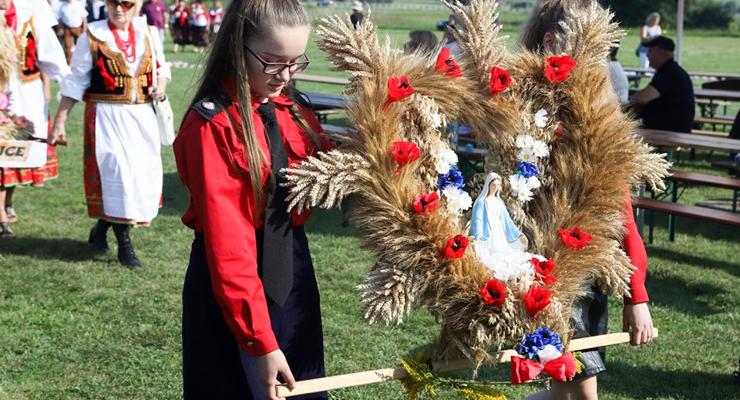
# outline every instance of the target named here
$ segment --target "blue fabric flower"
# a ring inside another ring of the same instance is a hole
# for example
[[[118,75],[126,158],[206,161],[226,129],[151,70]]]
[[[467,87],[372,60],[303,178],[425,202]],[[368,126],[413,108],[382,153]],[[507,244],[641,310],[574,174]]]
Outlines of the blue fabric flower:
[[[536,165],[523,161],[519,161],[518,170],[524,178],[530,178],[539,175],[539,171]]]
[[[536,334],[525,335],[524,339],[515,347],[515,351],[519,354],[526,357],[530,359],[534,359],[537,355],[538,351],[540,351],[544,346],[542,341],[542,337]]]
[[[547,327],[541,327],[536,330],[534,334],[540,337],[542,341],[543,347],[548,344],[554,346],[561,352],[565,349],[558,334],[549,330]]]
[[[451,187],[457,188],[461,190],[464,188],[464,180],[462,175],[456,167],[452,166],[446,174],[438,174],[438,185],[440,193],[446,189],[446,188]]]

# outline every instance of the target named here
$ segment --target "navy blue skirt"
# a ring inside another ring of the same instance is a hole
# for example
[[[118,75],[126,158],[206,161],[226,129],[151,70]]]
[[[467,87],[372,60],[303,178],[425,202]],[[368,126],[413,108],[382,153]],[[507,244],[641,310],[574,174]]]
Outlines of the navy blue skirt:
[[[240,348],[224,319],[222,311],[213,294],[206,258],[203,235],[196,232],[183,290],[183,313],[182,322],[184,399],[218,399],[261,400],[266,398],[258,378],[256,359]],[[294,228],[293,248],[294,270],[294,286],[282,307],[268,300],[268,308],[272,326],[280,347],[286,357],[296,381],[317,378],[325,376],[319,293],[305,233],[302,227]],[[327,399],[326,392],[303,396],[293,397],[293,399]],[[262,236],[258,231],[257,249],[262,249]]]

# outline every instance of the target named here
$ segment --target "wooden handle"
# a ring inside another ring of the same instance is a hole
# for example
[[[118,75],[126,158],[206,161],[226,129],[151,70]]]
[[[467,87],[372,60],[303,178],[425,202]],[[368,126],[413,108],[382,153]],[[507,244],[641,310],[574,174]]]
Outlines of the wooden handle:
[[[408,376],[402,367],[397,368],[386,368],[308,380],[296,382],[294,391],[290,391],[284,384],[278,385],[277,391],[278,397],[289,397],[336,389],[351,387],[383,382]],[[577,351],[604,346],[630,342],[630,335],[627,331],[610,334],[574,339],[569,344],[568,351]],[[475,367],[468,359],[449,361],[438,361],[433,363],[433,369],[438,372],[444,372]],[[506,350],[491,354],[498,363],[510,362],[511,357],[518,354],[513,350]],[[653,338],[658,337],[658,329],[653,327]]]

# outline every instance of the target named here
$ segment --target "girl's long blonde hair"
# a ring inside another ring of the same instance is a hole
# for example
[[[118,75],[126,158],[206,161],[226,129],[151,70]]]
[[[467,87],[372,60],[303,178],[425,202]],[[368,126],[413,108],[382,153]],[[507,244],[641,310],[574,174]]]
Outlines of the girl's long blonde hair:
[[[257,209],[263,206],[265,197],[262,185],[263,177],[261,166],[266,163],[266,157],[260,149],[254,130],[251,109],[251,94],[248,79],[247,60],[248,54],[244,46],[249,39],[266,34],[269,28],[280,26],[292,27],[309,25],[309,18],[299,1],[295,0],[232,0],[224,14],[224,19],[216,39],[211,48],[199,86],[191,105],[204,98],[218,93],[220,85],[226,77],[232,77],[235,85],[237,100],[240,105],[238,111],[240,121],[233,121],[228,113],[231,125],[240,127],[241,137],[245,147],[245,156],[249,170],[249,177]],[[291,107],[291,114],[301,128],[309,134],[314,144],[318,145],[317,135],[305,120],[299,106],[295,105]],[[225,109],[225,105],[219,104],[220,108]],[[292,96],[289,90],[285,90],[287,94]]]

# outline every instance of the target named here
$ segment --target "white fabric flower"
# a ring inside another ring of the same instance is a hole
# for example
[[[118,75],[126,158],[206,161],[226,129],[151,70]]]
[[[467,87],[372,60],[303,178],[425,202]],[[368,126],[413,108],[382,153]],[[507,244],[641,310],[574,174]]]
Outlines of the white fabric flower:
[[[562,356],[562,352],[561,352],[553,345],[549,344],[544,346],[542,350],[538,351],[537,355],[541,364],[545,364],[550,361]]]
[[[517,135],[515,143],[518,148],[529,148],[533,146],[534,142],[534,140],[532,136],[528,135]]]
[[[535,140],[532,147],[532,151],[537,158],[543,158],[549,156],[549,149],[547,143],[543,142],[545,141]]]
[[[532,199],[533,194],[532,190],[539,188],[541,184],[537,177],[525,178],[521,175],[512,175],[508,177],[511,186],[512,192],[517,199],[521,202],[526,202]]]
[[[435,164],[435,169],[437,173],[441,174],[445,174],[449,171],[450,167],[458,163],[458,157],[456,153],[451,149],[444,145],[439,145],[435,150],[433,155]]]
[[[431,115],[432,121],[432,125],[435,129],[441,127],[443,122],[442,117],[439,113],[434,113]]]
[[[548,119],[547,116],[548,112],[544,109],[539,109],[535,114],[535,125],[540,128],[544,128],[547,124]]]
[[[472,206],[472,199],[468,193],[460,189],[453,187],[447,187],[443,192],[444,197],[446,198],[447,204],[447,209],[454,213],[459,213],[468,209]]]
[[[530,163],[535,163],[536,157],[533,147],[524,147],[519,151],[518,158],[520,161],[524,161]]]
[[[531,190],[540,188],[541,184],[540,180],[536,177],[525,178],[525,184],[527,188],[531,189]]]

